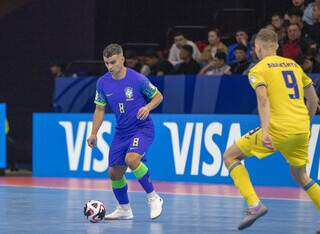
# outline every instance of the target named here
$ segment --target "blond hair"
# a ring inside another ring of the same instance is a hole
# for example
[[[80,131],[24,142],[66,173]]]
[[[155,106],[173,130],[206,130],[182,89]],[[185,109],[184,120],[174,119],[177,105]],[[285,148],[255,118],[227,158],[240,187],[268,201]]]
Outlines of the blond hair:
[[[256,37],[256,39],[261,40],[263,42],[276,43],[274,44],[278,43],[278,37],[276,33],[272,30],[264,28],[262,29],[258,32],[258,33]]]
[[[273,31],[269,29],[264,28],[260,30],[256,36],[255,40],[257,40],[261,43],[264,48],[269,49],[267,48],[274,49],[274,48],[277,49],[278,47],[278,34]]]

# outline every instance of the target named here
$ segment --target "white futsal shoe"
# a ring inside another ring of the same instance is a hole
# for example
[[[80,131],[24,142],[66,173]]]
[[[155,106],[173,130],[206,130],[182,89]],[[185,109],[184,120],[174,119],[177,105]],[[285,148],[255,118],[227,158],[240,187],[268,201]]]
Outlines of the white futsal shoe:
[[[162,211],[163,199],[157,194],[155,193],[150,196],[148,196],[148,201],[150,208],[150,217],[151,219],[155,219],[159,217],[161,215]]]
[[[133,213],[131,208],[130,205],[118,205],[115,210],[111,213],[105,216],[104,219],[107,220],[130,220],[134,218]]]

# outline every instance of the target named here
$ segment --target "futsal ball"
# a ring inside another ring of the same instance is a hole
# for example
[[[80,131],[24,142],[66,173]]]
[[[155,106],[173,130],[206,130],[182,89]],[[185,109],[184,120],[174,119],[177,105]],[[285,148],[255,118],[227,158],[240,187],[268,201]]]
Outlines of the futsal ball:
[[[102,202],[94,200],[91,200],[87,202],[84,207],[84,214],[90,222],[95,223],[99,222],[103,220],[106,213],[105,205]]]

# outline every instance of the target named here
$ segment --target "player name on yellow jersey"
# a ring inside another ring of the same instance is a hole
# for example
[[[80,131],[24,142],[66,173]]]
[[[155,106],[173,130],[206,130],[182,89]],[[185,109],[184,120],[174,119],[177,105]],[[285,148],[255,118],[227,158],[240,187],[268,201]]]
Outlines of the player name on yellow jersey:
[[[266,65],[270,68],[284,67],[288,68],[286,67],[293,67],[298,68],[298,65],[296,63],[292,62],[284,62],[280,63],[269,63]]]

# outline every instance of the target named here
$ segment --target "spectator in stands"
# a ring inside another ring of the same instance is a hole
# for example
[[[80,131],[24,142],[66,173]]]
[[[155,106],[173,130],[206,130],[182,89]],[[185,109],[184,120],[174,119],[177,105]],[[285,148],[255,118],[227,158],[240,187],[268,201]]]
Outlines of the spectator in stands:
[[[201,57],[201,54],[195,43],[191,41],[186,39],[186,37],[181,32],[177,32],[174,36],[174,43],[171,47],[169,52],[169,56],[168,59],[171,64],[175,66],[176,65],[179,63],[183,62],[182,61],[180,57],[180,51],[183,45],[189,45],[193,48],[193,52],[192,56],[194,60],[199,61],[200,61]]]
[[[320,47],[320,0],[313,3],[312,11],[312,15],[314,20],[314,24],[311,26],[312,25],[308,25],[309,28],[308,32],[309,36],[316,44],[319,49]]]
[[[288,18],[290,24],[297,24],[299,27],[302,35],[301,36],[304,40],[310,44],[314,43],[314,39],[309,35],[313,35],[314,34],[312,26],[308,24],[302,20],[303,14],[303,13],[300,9],[294,8],[293,8],[287,12]]]
[[[175,73],[180,74],[198,74],[198,73],[200,70],[200,64],[194,60],[192,56],[193,54],[193,47],[190,45],[186,45],[188,44],[181,46],[180,54],[180,58],[183,62],[179,64],[178,65],[177,72]]]
[[[140,72],[141,68],[142,68],[142,64],[139,62],[138,57],[135,51],[131,50],[127,50],[126,52],[125,50],[125,65],[130,68],[138,72]]]
[[[145,61],[146,65],[148,65],[150,69],[150,75],[155,76],[160,76],[174,73],[174,69],[172,64],[169,62],[163,59],[160,59],[156,51],[152,50],[148,50],[145,54]]]
[[[302,12],[300,9],[296,9],[294,8],[288,11],[288,17],[290,24],[296,24],[299,26],[301,33],[301,39],[308,44],[315,48],[316,48],[316,42],[319,41],[320,32],[316,25],[310,25],[305,22],[303,22],[302,17]],[[316,11],[316,7],[314,7],[313,12]]]
[[[135,51],[131,50],[127,50],[126,52],[125,50],[125,65],[130,68],[134,70],[147,76],[148,75],[150,75],[150,68],[146,65],[145,65],[140,62],[139,61],[138,57]]]
[[[209,45],[206,46],[202,53],[202,62],[205,62],[203,63],[208,64],[214,57],[217,52],[218,51],[223,52],[226,54],[228,53],[228,49],[226,45],[220,41],[220,33],[219,29],[213,29],[208,32],[208,39]]]
[[[281,46],[280,49],[280,53],[282,56],[296,60],[308,49],[308,45],[301,37],[301,31],[298,25],[299,24],[291,24],[287,29],[287,38]]]
[[[52,75],[54,78],[58,78],[64,76],[65,70],[65,66],[66,68],[65,64],[57,62],[58,63],[52,63],[50,66],[50,71]]]
[[[251,54],[251,62],[248,67],[243,73],[243,75],[248,75],[251,68],[255,66],[259,61],[259,57],[258,59],[256,52],[255,51],[255,40],[256,36],[257,35],[253,36],[250,43],[251,43],[251,49],[252,47]]]
[[[266,24],[263,28],[271,30],[275,32],[275,29],[273,25],[271,24]],[[251,47],[251,49],[252,49],[252,48]]]
[[[273,13],[271,17],[271,23],[275,30],[278,36],[278,40],[280,41],[284,39],[285,39],[286,35],[286,31],[284,26],[283,23],[283,16],[278,12],[274,13]]]
[[[199,75],[211,75],[215,76],[226,75],[230,75],[231,73],[231,68],[230,66],[226,64],[226,56],[227,56],[225,52],[221,52],[219,51],[217,52],[216,52],[213,58],[209,63],[209,64],[204,67],[203,67],[199,73]]]
[[[303,37],[308,33],[306,27],[304,27],[304,23],[305,24],[302,19],[303,15],[303,11],[298,8],[293,8],[289,10],[288,10],[287,14],[289,22],[289,25],[293,24],[297,24],[299,27]]]
[[[231,70],[232,74],[241,74],[249,67],[250,63],[248,60],[247,55],[247,47],[243,45],[239,44],[235,49],[235,54],[236,62],[232,63],[231,66]]]
[[[298,63],[300,64],[302,68],[305,73],[318,73],[320,72],[320,68],[319,63],[315,60],[313,56],[307,55],[302,55],[300,59],[298,59]]]
[[[298,10],[304,11],[306,7],[305,2],[305,0],[292,0],[293,8],[300,9]]]
[[[247,58],[250,59],[250,53],[251,49],[250,44],[248,41],[248,35],[244,30],[240,29],[238,30],[237,30],[235,35],[236,41],[237,42],[229,46],[228,50],[227,63],[230,64],[236,61],[235,54],[235,49],[240,45],[244,45],[247,49]]]
[[[312,25],[316,22],[315,21],[312,14],[313,8],[313,3],[309,3],[305,9],[304,12],[303,17],[303,21],[307,23],[308,25]],[[320,0],[316,0],[313,2],[320,2]]]

